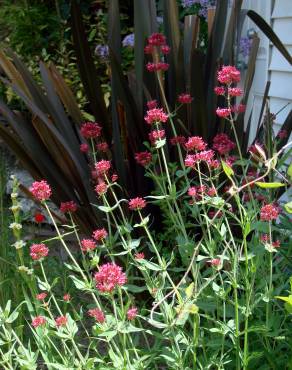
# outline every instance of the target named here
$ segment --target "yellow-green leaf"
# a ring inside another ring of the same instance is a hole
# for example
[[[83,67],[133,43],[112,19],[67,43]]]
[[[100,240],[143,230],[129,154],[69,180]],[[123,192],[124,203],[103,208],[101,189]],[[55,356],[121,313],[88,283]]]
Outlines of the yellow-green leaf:
[[[292,213],[292,201],[290,202],[285,204],[284,206],[285,210],[289,213]]]
[[[222,166],[223,170],[229,179],[230,178],[234,175],[234,171],[233,170],[226,162],[222,161],[220,162],[222,162]]]
[[[192,282],[185,290],[185,291],[187,298],[191,298],[193,294],[194,288],[194,282]]]
[[[288,168],[287,173],[287,174],[290,178],[291,180],[292,178],[292,162],[291,162]]]
[[[260,187],[263,188],[276,188],[285,186],[285,184],[284,183],[276,182],[256,182],[255,184]]]

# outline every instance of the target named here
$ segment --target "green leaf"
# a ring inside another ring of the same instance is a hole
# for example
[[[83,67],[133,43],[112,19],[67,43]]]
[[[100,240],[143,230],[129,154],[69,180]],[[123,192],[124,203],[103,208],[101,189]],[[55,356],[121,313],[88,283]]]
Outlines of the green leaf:
[[[292,213],[292,201],[287,203],[284,205],[285,210],[289,213]]]
[[[151,270],[156,271],[160,271],[162,270],[160,266],[154,263],[144,259],[140,259],[142,260],[137,260],[139,264],[139,265],[143,266],[148,269]]]
[[[284,183],[276,182],[267,183],[265,182],[255,182],[255,184],[261,188],[278,188],[284,186],[286,185]]]
[[[287,173],[287,174],[290,178],[292,181],[292,162],[291,162],[288,168]]]
[[[194,282],[192,282],[185,290],[186,296],[187,298],[191,298],[193,294],[195,285],[194,286]]]
[[[227,163],[222,160],[222,162],[221,160],[223,170],[228,178],[231,179],[231,175],[232,176],[234,175],[234,171],[233,170]]]
[[[77,278],[73,275],[69,275],[69,276],[72,280],[76,288],[80,290],[91,290],[91,287],[86,284],[87,283]]]

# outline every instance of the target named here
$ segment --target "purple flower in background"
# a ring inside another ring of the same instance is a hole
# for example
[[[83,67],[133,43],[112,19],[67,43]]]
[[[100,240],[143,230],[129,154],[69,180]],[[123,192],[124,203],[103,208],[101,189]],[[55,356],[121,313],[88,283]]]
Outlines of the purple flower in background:
[[[156,18],[157,22],[159,25],[163,24],[163,17],[161,16],[157,16]]]
[[[247,57],[250,53],[252,44],[252,39],[251,39],[247,37],[242,37],[240,40],[239,51],[240,55],[241,53],[243,57]]]
[[[201,1],[199,0],[182,0],[181,2],[183,7],[186,8],[188,8],[195,4],[199,3]]]
[[[123,47],[134,47],[135,38],[133,33],[131,34],[130,34],[124,37],[123,41],[122,42]]]
[[[101,59],[106,60],[108,58],[109,54],[109,49],[108,45],[106,45],[98,44],[95,49],[95,54],[101,58]]]

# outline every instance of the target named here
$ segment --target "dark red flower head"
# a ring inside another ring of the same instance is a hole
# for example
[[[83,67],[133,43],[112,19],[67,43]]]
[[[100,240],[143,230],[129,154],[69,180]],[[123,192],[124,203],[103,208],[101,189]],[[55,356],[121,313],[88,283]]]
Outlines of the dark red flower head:
[[[100,127],[98,123],[94,122],[86,122],[82,124],[80,131],[81,134],[84,138],[89,139],[95,138],[100,136],[102,128]]]

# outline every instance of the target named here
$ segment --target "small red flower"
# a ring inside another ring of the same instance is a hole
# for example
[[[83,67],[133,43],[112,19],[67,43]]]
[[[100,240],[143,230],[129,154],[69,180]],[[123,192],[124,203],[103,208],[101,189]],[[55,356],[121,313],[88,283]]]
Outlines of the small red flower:
[[[151,63],[150,62],[146,64],[146,69],[150,72],[156,72],[161,70],[162,71],[167,71],[169,67],[169,64],[163,62]]]
[[[101,160],[95,164],[95,168],[98,174],[98,175],[102,175],[107,173],[111,167],[111,165],[110,161],[105,160]]]
[[[37,300],[41,301],[45,300],[46,296],[47,298],[47,293],[43,292],[38,294],[37,293],[36,298]]]
[[[143,152],[135,153],[135,159],[137,162],[139,164],[143,166],[147,166],[151,163],[152,159],[152,154],[150,152],[146,151]]]
[[[98,323],[104,323],[105,321],[105,316],[103,312],[99,309],[97,308],[93,308],[95,309],[90,309],[88,310],[88,314],[89,316],[94,318]]]
[[[230,139],[228,135],[224,133],[220,133],[215,136],[213,140],[213,149],[217,151],[220,155],[225,155],[227,154],[236,147],[236,144],[232,141]]]
[[[151,125],[155,123],[161,122],[165,123],[168,119],[168,115],[160,108],[155,108],[150,110],[149,109],[146,113],[146,115],[144,118],[147,123]]]
[[[137,307],[130,307],[132,308],[128,309],[127,314],[127,319],[130,320],[134,320],[137,315],[138,311]]]
[[[224,95],[225,93],[225,88],[221,86],[218,86],[214,88],[214,91],[216,95]]]
[[[184,145],[186,141],[186,138],[184,136],[178,135],[180,136],[175,136],[170,139],[170,144],[173,145],[173,146],[178,144],[179,145]]]
[[[187,93],[183,93],[178,96],[178,101],[183,104],[188,104],[192,102],[192,98],[190,94]]]
[[[212,259],[208,261],[207,262],[212,266],[218,267],[220,264],[220,259],[216,258],[215,258],[213,259]]]
[[[56,318],[55,321],[57,327],[65,326],[67,323],[67,317],[65,316],[60,316]]]
[[[95,138],[100,136],[102,130],[98,123],[94,122],[86,122],[82,124],[80,131],[81,134],[84,138],[89,139]]]
[[[234,97],[237,96],[242,96],[243,92],[244,91],[240,88],[228,88],[228,93],[229,95]]]
[[[196,163],[197,162],[196,157],[195,155],[190,155],[188,154],[185,159],[184,162],[185,166],[188,167],[194,167]]]
[[[188,190],[188,195],[192,197],[195,197],[197,195],[197,191],[196,187],[190,187]]]
[[[96,146],[97,150],[101,152],[107,152],[109,147],[108,148],[108,144],[105,142],[101,142],[100,144],[99,142]]]
[[[44,215],[40,213],[36,213],[34,216],[34,219],[36,223],[41,223],[45,220],[45,216]]]
[[[135,257],[136,260],[144,259],[145,257],[145,256],[143,252],[139,252],[141,253],[135,253],[134,257]]]
[[[96,287],[99,291],[104,292],[111,292],[118,286],[123,286],[127,281],[127,279],[125,273],[123,273],[122,268],[114,263],[108,263],[101,266],[100,265],[99,271],[95,273],[94,278],[96,283]]]
[[[33,260],[39,260],[47,256],[49,251],[45,244],[41,243],[42,244],[35,244],[31,245],[30,250],[30,255]]]
[[[208,189],[207,194],[208,196],[212,197],[216,195],[216,189],[213,187],[212,187]]]
[[[269,221],[276,220],[278,217],[279,213],[279,209],[273,204],[267,204],[261,208],[260,215],[261,222],[262,221]]]
[[[158,105],[157,100],[152,100],[147,102],[147,106],[148,110],[151,110],[157,108]]]
[[[45,317],[41,316],[39,316],[35,317],[32,321],[32,325],[34,328],[38,328],[37,327],[45,325],[46,321]]]
[[[213,158],[215,154],[213,150],[204,150],[206,151],[202,151],[195,154],[195,160],[198,161],[203,161],[210,162]]]
[[[37,200],[42,201],[48,200],[51,196],[52,195],[52,191],[51,188],[45,180],[43,180],[39,181],[33,182],[32,186],[29,189],[32,194]]]
[[[106,193],[107,191],[107,184],[104,182],[100,182],[102,183],[97,184],[95,188],[96,193],[101,196],[102,195]]]
[[[63,300],[66,302],[69,302],[71,299],[71,297],[69,293],[67,293],[63,296]]]
[[[203,137],[195,136],[193,137],[189,137],[186,143],[185,144],[186,149],[189,151],[198,151],[205,150],[207,146],[207,145],[202,138]]]
[[[287,138],[288,136],[288,131],[284,129],[283,129],[279,131],[277,136],[281,139]]]
[[[82,251],[86,252],[91,251],[95,249],[96,249],[97,246],[94,240],[90,239],[83,239],[81,242],[81,247]]]
[[[129,204],[129,209],[132,210],[140,210],[146,207],[146,202],[143,198],[137,197],[136,198],[130,199]]]
[[[280,248],[280,242],[281,241],[277,240],[273,242],[272,241],[272,246],[275,248]]]
[[[159,33],[153,33],[152,35],[148,37],[148,43],[149,45],[158,46],[162,46],[166,44],[166,38],[163,34]]]
[[[239,106],[232,106],[231,110],[233,111],[231,112],[238,113],[244,113],[246,109],[246,105],[242,104],[237,105]]]
[[[77,211],[77,204],[73,201],[68,201],[66,202],[61,202],[60,209],[61,212],[64,213],[73,213]]]
[[[161,52],[164,54],[169,54],[171,49],[168,45],[164,45],[162,46],[161,47]]]
[[[153,145],[157,142],[155,141],[157,141],[161,140],[165,138],[165,130],[154,130],[150,132],[148,136],[149,136],[149,139]]]
[[[221,118],[225,118],[229,117],[231,113],[231,109],[229,108],[217,108],[216,110],[216,114]]]
[[[118,179],[118,175],[115,173],[113,173],[111,179],[112,182],[116,182]]]
[[[80,144],[80,151],[84,153],[87,153],[89,150],[89,145],[87,143],[84,143]]]
[[[101,241],[105,239],[108,235],[107,231],[103,228],[102,229],[98,229],[93,232],[92,237],[97,241]]]

